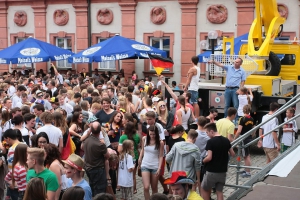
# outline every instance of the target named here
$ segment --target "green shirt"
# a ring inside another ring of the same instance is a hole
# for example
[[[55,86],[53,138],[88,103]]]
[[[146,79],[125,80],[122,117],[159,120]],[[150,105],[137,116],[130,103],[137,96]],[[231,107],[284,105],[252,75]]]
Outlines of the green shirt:
[[[53,191],[55,192],[59,187],[59,185],[58,180],[56,176],[53,172],[48,169],[43,170],[43,171],[38,174],[37,175],[34,169],[29,169],[26,176],[26,182],[28,183],[30,180],[31,179],[36,177],[41,178],[43,179],[46,187],[47,192],[48,191]]]
[[[139,156],[138,150],[138,146],[140,142],[140,138],[138,134],[134,134],[133,137],[134,144],[134,148],[135,160],[138,160]],[[128,139],[128,136],[125,134],[121,136],[119,140],[119,145],[122,145],[124,141]]]

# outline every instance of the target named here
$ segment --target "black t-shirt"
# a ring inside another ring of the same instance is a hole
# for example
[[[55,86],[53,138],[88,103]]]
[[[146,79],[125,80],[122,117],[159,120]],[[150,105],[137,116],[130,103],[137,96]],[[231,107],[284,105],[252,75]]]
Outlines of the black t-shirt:
[[[254,125],[254,122],[253,118],[249,115],[250,116],[245,116],[240,119],[239,124],[240,125],[243,127],[241,133],[241,135],[243,135],[252,129]],[[252,139],[252,136],[250,135],[245,139]]]
[[[210,150],[212,151],[212,158],[210,162],[206,163],[206,171],[210,172],[221,173],[227,172],[228,160],[228,152],[231,147],[231,145],[230,141],[226,138],[222,136],[216,136],[207,141],[206,149],[207,151]]]
[[[113,113],[108,114],[103,110],[98,111],[95,115],[95,116],[98,120],[98,121],[102,127],[103,126],[110,120],[110,119],[116,111],[111,112]]]
[[[174,144],[178,142],[185,141],[185,139],[181,137],[175,138],[177,139],[173,139],[171,135],[168,140],[169,152],[171,150]]]

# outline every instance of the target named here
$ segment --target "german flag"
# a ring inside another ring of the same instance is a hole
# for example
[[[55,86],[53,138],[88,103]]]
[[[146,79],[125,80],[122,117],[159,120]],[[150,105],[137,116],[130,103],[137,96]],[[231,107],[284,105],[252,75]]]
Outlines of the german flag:
[[[164,58],[158,55],[154,55],[148,54],[150,60],[152,65],[159,76],[161,73],[164,69],[173,67],[174,63],[172,59],[170,58]]]

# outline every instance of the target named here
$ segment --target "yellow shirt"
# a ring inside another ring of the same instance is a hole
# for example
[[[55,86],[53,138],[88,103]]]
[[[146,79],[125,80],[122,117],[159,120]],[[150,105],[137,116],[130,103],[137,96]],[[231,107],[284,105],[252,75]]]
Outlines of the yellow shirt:
[[[194,191],[190,190],[188,195],[187,200],[203,200],[203,198],[198,194]]]
[[[218,133],[224,137],[228,138],[228,134],[232,134],[233,136],[235,127],[234,125],[229,119],[225,118],[218,120],[216,124]]]
[[[186,141],[187,139],[187,133],[184,131],[181,137]]]

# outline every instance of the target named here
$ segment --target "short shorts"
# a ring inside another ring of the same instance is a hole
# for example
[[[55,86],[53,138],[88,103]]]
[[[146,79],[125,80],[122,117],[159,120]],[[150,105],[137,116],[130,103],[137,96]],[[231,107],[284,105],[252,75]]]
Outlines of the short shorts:
[[[274,160],[279,154],[279,151],[278,153],[277,148],[267,148],[265,147],[263,148],[267,157],[270,161]]]
[[[188,90],[189,94],[190,92],[191,94],[190,104],[194,104],[198,103],[198,91]]]
[[[226,172],[222,173],[220,173],[206,172],[203,179],[201,186],[203,189],[207,191],[213,188],[214,186],[217,191],[223,191],[223,188],[225,184],[226,178]]]
[[[246,156],[250,155],[250,146],[247,147],[242,149],[242,153],[243,157],[248,157]],[[243,141],[243,145],[245,145],[251,142],[253,140],[251,138],[247,138]]]
[[[149,169],[145,167],[141,167],[141,172],[150,172],[151,174],[155,174],[156,173],[158,169]]]

